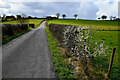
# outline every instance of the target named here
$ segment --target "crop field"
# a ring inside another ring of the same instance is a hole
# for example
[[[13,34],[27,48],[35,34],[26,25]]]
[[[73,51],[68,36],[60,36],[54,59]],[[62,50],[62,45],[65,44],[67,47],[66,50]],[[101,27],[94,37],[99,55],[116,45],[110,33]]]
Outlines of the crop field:
[[[119,78],[120,74],[119,67],[120,65],[118,59],[120,55],[120,50],[118,49],[120,45],[119,43],[119,39],[118,41],[120,33],[119,29],[120,30],[118,27],[118,22],[116,21],[104,21],[100,20],[102,21],[94,20],[52,20],[48,21],[48,24],[52,24],[50,23],[57,24],[73,25],[81,26],[79,25],[89,26],[93,26],[93,29],[93,31],[95,31],[95,34],[91,36],[93,37],[90,39],[91,43],[95,41],[103,41],[105,42],[104,45],[105,46],[107,47],[108,45],[108,48],[105,53],[106,54],[103,54],[99,55],[92,59],[91,60],[92,64],[93,64],[97,67],[94,69],[99,69],[106,73],[107,74],[108,72],[109,64],[111,56],[113,46],[114,47],[116,47],[116,51],[112,67],[111,76],[110,74],[111,79]],[[96,29],[98,30],[94,30],[94,29]]]
[[[109,21],[105,20],[107,21],[99,20],[84,20],[80,19],[76,20],[75,19],[71,19],[67,20],[69,19],[64,20],[60,19],[62,20],[52,20],[48,21],[48,24],[52,23],[55,24],[61,24],[72,25],[81,26],[79,25],[89,26],[93,26],[93,29],[108,30],[108,29],[111,30],[120,30],[120,28],[118,26],[118,21]]]

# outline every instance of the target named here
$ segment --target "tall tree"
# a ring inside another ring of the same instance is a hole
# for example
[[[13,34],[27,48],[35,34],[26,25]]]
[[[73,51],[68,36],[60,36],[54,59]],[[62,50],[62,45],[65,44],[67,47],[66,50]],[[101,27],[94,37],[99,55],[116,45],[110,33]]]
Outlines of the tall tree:
[[[67,14],[63,14],[62,16],[64,20],[66,16],[66,15]]]
[[[56,15],[59,20],[60,13],[57,13]]]
[[[77,18],[78,14],[76,14],[74,15],[75,19]]]
[[[108,18],[106,17],[108,16],[104,15],[100,17],[103,19],[103,20]]]

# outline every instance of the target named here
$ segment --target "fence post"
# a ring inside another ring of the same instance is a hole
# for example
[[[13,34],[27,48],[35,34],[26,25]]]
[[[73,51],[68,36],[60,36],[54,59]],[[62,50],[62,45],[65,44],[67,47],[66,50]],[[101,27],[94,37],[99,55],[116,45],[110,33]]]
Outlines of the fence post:
[[[110,79],[110,74],[112,66],[113,61],[116,48],[114,48],[113,47],[112,52],[111,58],[108,71],[108,76]]]

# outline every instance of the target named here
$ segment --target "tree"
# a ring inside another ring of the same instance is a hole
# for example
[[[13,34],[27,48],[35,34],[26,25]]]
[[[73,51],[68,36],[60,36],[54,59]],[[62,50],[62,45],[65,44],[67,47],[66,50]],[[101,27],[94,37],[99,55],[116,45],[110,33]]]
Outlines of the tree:
[[[100,20],[100,16],[98,19]]]
[[[113,20],[116,20],[116,17],[114,15]]]
[[[32,17],[30,16],[26,17],[29,19],[32,19]]]
[[[18,20],[20,17],[21,19],[21,15],[16,15]]]
[[[61,13],[57,13],[56,15],[58,19],[60,15],[60,14]]]
[[[104,15],[100,17],[103,19],[103,20],[107,18],[108,17]]]
[[[19,21],[21,24],[26,23],[27,23],[28,19],[27,21],[27,17],[26,14],[22,13],[21,15],[17,16]]]
[[[11,20],[15,20],[16,19],[12,14],[11,16]]]
[[[67,14],[63,14],[62,16],[64,20],[66,16],[66,15]]]
[[[2,19],[3,21],[7,21],[6,16],[4,13]]]
[[[111,21],[113,17],[113,16],[108,17],[110,18]]]
[[[74,15],[75,19],[77,18],[78,14],[76,14]]]
[[[0,23],[2,20],[2,18],[0,14]]]

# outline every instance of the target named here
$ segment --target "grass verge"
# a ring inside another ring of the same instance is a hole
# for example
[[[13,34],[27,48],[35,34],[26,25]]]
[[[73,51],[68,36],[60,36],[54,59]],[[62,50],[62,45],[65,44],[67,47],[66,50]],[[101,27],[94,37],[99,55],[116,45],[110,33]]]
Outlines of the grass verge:
[[[57,43],[59,42],[58,41],[54,39],[50,31],[49,30],[49,26],[48,28],[45,24],[46,28],[46,31],[48,39],[49,45],[51,52],[51,53],[53,57],[53,61],[52,61],[55,65],[55,72],[57,72],[59,74],[60,78],[70,78],[68,79],[74,78],[71,68],[72,64],[70,64],[67,62],[66,62],[64,58],[61,54],[61,48],[57,45],[61,45]]]

